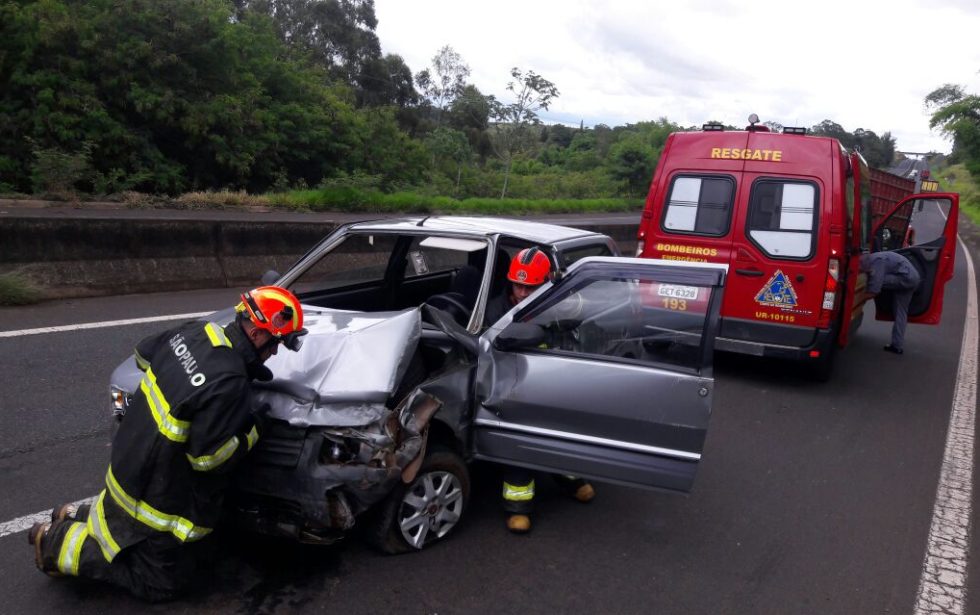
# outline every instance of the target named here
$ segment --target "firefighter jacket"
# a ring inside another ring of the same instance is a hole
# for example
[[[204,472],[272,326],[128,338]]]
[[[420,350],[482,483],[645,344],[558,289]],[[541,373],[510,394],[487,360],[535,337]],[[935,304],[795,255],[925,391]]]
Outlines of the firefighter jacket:
[[[137,345],[135,359],[144,375],[113,441],[111,461],[106,478],[106,486],[94,504],[88,522],[89,534],[96,539],[109,563],[123,549],[153,535],[168,534],[181,543],[199,540],[211,532],[221,513],[224,492],[229,480],[228,473],[259,439],[250,402],[250,381],[263,367],[249,339],[235,321],[225,328],[198,320],[143,340]]]

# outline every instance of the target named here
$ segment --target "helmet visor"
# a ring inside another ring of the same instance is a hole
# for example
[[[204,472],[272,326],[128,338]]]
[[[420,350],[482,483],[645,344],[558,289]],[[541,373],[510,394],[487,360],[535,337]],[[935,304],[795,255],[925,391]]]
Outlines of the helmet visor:
[[[281,341],[286,348],[292,351],[297,351],[302,347],[303,341],[303,337],[308,333],[307,329],[303,328],[282,336]]]

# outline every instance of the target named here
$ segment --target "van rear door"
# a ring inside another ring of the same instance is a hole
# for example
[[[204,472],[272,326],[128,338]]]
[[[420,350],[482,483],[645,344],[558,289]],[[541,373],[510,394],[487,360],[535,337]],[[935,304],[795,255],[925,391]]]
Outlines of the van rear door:
[[[648,200],[646,211],[652,212],[652,216],[644,220],[644,246],[641,256],[658,259],[691,262],[709,262],[727,264],[731,261],[733,211],[737,186],[743,165],[740,155],[746,145],[746,133],[722,132],[706,132],[694,138],[672,139],[658,169],[661,179],[654,182]]]
[[[811,345],[815,339],[826,280],[830,241],[819,239],[828,234],[830,224],[833,142],[828,139],[801,138],[762,132],[749,133],[744,171],[737,201],[732,264],[724,306],[721,337],[767,344],[801,347]]]
[[[908,258],[918,269],[922,281],[913,296],[909,309],[909,323],[938,324],[941,318],[945,283],[952,278],[956,251],[958,215],[958,193],[930,193],[912,195],[898,204],[874,229],[874,250],[892,250]],[[876,320],[893,321],[891,291],[884,290],[875,298]]]

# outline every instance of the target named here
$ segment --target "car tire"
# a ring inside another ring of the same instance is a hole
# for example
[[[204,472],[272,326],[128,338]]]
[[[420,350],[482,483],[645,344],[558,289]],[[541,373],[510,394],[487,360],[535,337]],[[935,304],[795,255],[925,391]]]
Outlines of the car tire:
[[[467,466],[458,454],[446,448],[436,447],[429,451],[414,481],[409,485],[401,483],[380,503],[371,516],[365,529],[365,538],[368,543],[386,554],[400,554],[420,550],[449,535],[458,525],[467,509],[470,492],[470,479]]]

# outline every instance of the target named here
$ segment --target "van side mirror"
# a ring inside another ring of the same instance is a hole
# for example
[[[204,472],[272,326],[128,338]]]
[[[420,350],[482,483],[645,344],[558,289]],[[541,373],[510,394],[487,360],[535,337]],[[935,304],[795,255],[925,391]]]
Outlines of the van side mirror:
[[[493,343],[495,348],[505,351],[537,347],[545,341],[545,331],[541,326],[533,324],[527,323],[514,322],[507,326],[495,339]]]

